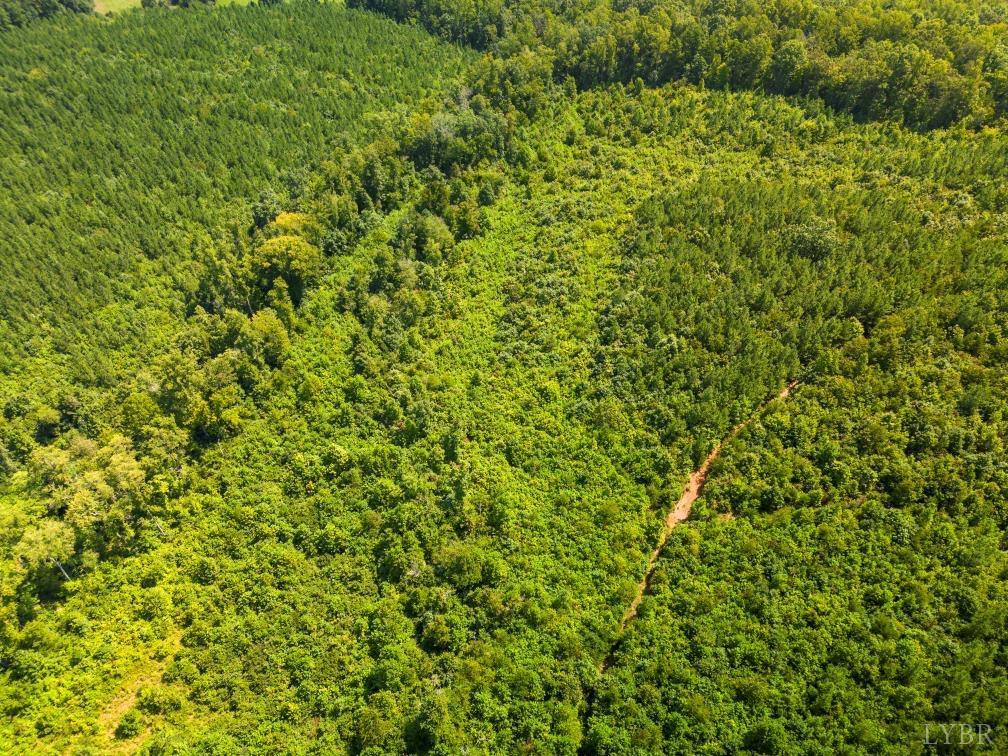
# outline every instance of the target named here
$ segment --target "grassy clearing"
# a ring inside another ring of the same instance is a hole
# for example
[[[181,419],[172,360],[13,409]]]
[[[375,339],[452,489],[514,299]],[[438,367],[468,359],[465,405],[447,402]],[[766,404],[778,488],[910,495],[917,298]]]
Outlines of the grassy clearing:
[[[96,0],[95,5],[95,12],[101,14],[116,13],[133,8],[140,7],[141,3],[137,0]]]
[[[120,13],[127,10],[141,7],[141,0],[95,0],[95,12],[102,15]],[[253,0],[218,0],[215,5],[224,6],[245,6],[250,4]]]

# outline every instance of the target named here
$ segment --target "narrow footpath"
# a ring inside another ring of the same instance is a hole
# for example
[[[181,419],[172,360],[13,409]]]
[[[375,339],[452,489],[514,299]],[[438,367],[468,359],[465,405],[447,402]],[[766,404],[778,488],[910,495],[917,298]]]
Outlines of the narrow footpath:
[[[723,447],[732,441],[742,430],[763,413],[772,402],[787,398],[799,383],[797,379],[790,382],[774,397],[760,405],[752,415],[738,425],[720,442],[714,447],[700,466],[691,475],[687,485],[676,504],[667,514],[656,545],[652,552],[644,575],[638,585],[636,593],[621,621],[616,640],[600,666],[600,674],[610,666],[626,628],[636,615],[642,601],[650,586],[657,562],[672,530],[689,517],[694,503],[701,494],[711,465],[718,457]]]

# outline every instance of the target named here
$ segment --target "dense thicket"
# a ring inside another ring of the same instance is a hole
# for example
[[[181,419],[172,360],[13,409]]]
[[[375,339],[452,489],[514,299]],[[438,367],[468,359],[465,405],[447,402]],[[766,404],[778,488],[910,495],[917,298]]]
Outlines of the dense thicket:
[[[962,121],[976,125],[1008,114],[1008,16],[1002,4],[984,3],[854,0],[835,3],[782,2],[764,4],[739,0],[686,3],[676,0],[552,2],[548,0],[493,0],[462,4],[447,0],[352,0],[351,5],[377,10],[399,20],[417,20],[444,37],[493,51],[499,58],[489,64],[515,90],[528,86],[529,80],[544,76],[560,81],[569,75],[582,87],[640,79],[651,85],[680,79],[712,88],[753,89],[780,94],[818,97],[837,110],[865,120],[888,119],[919,128],[943,127]]]
[[[676,86],[610,85],[577,94],[539,54],[489,59],[449,98],[401,117],[375,116],[383,137],[322,148],[310,170],[288,174],[275,190],[254,191],[242,225],[206,235],[159,280],[165,340],[137,335],[149,356],[112,386],[83,393],[63,376],[40,398],[7,375],[0,413],[0,738],[19,748],[220,752],[457,753],[920,751],[924,721],[1008,723],[1004,573],[1008,196],[1008,145],[1002,129],[912,132],[888,123],[855,124],[818,102]],[[663,520],[690,471],[731,428],[794,377],[803,379],[789,405],[773,406],[725,449],[691,521],[675,531],[635,621],[619,632]],[[74,355],[55,355],[42,344],[23,365],[75,376]],[[304,22],[333,10],[301,5]]]

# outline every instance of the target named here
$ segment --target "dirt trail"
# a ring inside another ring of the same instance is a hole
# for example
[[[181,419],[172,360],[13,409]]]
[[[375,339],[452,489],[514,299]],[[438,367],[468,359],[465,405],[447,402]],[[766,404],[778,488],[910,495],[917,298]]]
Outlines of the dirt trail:
[[[645,573],[638,585],[636,593],[621,621],[616,643],[600,666],[600,671],[604,672],[611,662],[627,625],[636,615],[639,607],[650,585],[657,562],[671,532],[675,527],[689,517],[694,503],[702,492],[711,465],[719,455],[724,446],[731,442],[753,420],[761,415],[772,402],[786,398],[800,382],[796,379],[788,383],[776,396],[760,405],[752,415],[738,425],[720,442],[711,451],[701,465],[691,474],[688,483],[676,505],[670,510],[666,517],[656,545],[650,556]]]
[[[165,640],[162,659],[144,659],[136,664],[130,674],[122,682],[118,690],[98,715],[99,733],[99,748],[102,753],[124,753],[138,750],[139,740],[121,741],[116,738],[115,731],[124,714],[136,703],[141,688],[145,685],[158,685],[162,675],[181,645],[182,632],[174,628]],[[151,733],[145,732],[141,737],[146,738]]]

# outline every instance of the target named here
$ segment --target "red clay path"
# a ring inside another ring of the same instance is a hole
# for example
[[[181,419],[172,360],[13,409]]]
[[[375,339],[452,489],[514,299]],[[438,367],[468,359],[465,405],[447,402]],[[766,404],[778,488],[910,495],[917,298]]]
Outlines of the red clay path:
[[[656,545],[651,554],[646,571],[638,586],[634,597],[622,619],[617,637],[621,637],[627,625],[635,616],[644,596],[648,589],[659,557],[673,528],[688,518],[694,503],[702,492],[711,464],[719,455],[723,447],[735,438],[752,420],[761,415],[772,402],[786,398],[798,384],[799,380],[792,380],[776,396],[760,405],[752,415],[734,428],[721,442],[716,445],[703,462],[691,475],[687,485],[677,503],[668,513]],[[608,658],[602,664],[603,671],[612,659]]]

